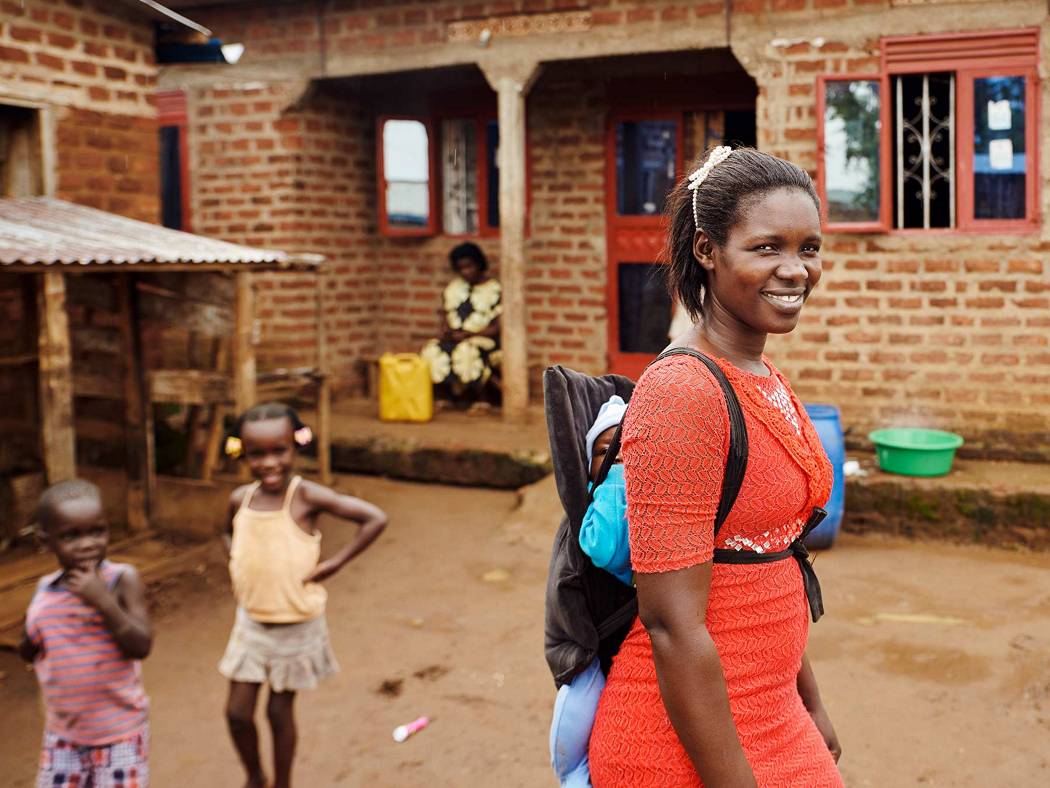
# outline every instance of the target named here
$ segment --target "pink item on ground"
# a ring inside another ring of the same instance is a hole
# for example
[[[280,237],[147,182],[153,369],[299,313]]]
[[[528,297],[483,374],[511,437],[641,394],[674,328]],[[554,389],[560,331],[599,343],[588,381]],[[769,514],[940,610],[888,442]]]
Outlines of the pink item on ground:
[[[393,731],[393,737],[395,741],[399,743],[403,742],[416,732],[426,727],[430,721],[427,716],[422,716],[407,724],[399,726]]]

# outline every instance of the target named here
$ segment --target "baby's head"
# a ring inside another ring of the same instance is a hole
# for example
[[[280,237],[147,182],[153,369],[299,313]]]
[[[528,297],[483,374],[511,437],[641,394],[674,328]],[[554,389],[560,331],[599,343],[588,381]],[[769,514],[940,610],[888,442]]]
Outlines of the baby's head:
[[[260,486],[270,492],[278,492],[284,489],[290,477],[297,449],[310,443],[313,439],[310,429],[304,425],[296,411],[288,405],[278,402],[270,402],[253,406],[238,418],[233,432],[227,440],[226,454],[244,457],[253,477],[260,482]]]
[[[77,567],[94,568],[105,558],[109,539],[109,528],[105,517],[99,488],[90,482],[78,478],[51,485],[41,496],[35,510],[35,518],[38,534],[55,555],[64,570]]]
[[[614,437],[617,428],[621,422],[628,406],[619,395],[613,395],[608,401],[601,406],[598,415],[587,434],[586,439],[587,459],[589,471],[589,479],[594,482]],[[621,462],[618,455],[614,462]]]

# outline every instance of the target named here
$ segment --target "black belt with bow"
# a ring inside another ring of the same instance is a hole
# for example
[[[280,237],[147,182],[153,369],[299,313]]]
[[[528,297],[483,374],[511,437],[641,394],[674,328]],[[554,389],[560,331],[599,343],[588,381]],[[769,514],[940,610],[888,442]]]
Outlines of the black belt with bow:
[[[809,557],[808,551],[804,544],[805,537],[827,517],[827,511],[820,507],[815,507],[800,535],[784,550],[771,553],[761,553],[750,550],[715,549],[713,559],[714,563],[737,564],[755,564],[768,563],[793,558],[798,562],[813,622],[817,622],[824,612],[820,584]]]

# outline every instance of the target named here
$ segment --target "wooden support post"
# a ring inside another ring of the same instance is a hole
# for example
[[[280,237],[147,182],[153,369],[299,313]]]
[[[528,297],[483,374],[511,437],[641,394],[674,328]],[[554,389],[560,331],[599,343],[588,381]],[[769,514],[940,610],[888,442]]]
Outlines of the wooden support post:
[[[150,472],[153,465],[146,456],[147,449],[152,443],[145,434],[145,407],[153,407],[144,403],[147,397],[143,373],[141,338],[138,333],[139,327],[135,278],[134,274],[116,274],[121,335],[125,361],[123,386],[125,406],[125,433],[127,486],[126,509],[129,530],[136,532],[148,529],[151,499],[155,484]]]
[[[255,329],[253,275],[250,271],[235,274],[236,284],[234,359],[234,388],[236,411],[241,414],[256,403],[256,364],[254,335]]]
[[[320,476],[323,484],[332,485],[331,453],[331,407],[330,380],[328,372],[327,331],[324,304],[325,282],[323,268],[319,268],[316,273],[317,335],[317,366],[319,377],[318,383],[317,424],[317,446]]]
[[[48,483],[52,484],[76,477],[75,439],[73,416],[72,356],[66,301],[65,277],[61,271],[48,271],[39,275],[38,306],[39,332],[38,336],[40,409],[44,462]]]
[[[526,187],[526,95],[540,72],[537,63],[492,64],[482,63],[482,70],[498,97],[499,151],[500,269],[502,293],[501,340],[502,355],[503,415],[506,421],[522,421],[526,415],[528,404],[527,321],[525,290],[525,235],[527,198]]]

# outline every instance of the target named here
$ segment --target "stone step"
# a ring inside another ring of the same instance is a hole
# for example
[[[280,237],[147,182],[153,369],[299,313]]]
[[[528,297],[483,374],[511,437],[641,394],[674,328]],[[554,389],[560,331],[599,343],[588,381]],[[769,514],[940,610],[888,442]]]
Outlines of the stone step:
[[[847,478],[844,530],[861,533],[875,531],[888,534],[1038,550],[1050,550],[1050,468],[1049,464],[967,460],[957,460],[950,475],[937,478],[916,478],[884,473],[876,469],[873,461],[864,463],[866,475]]]
[[[335,472],[385,476],[403,480],[500,489],[515,489],[534,483],[552,472],[549,453],[530,449],[515,449],[475,448],[451,445],[422,445],[415,440],[386,436],[367,436],[355,439],[339,438],[332,442],[332,467]]]
[[[332,465],[335,472],[387,476],[402,480],[505,489],[516,489],[535,482],[552,472],[543,407],[533,406],[522,424],[503,422],[498,411],[477,414],[448,410],[437,413],[429,423],[382,422],[377,419],[375,403],[367,400],[345,400],[333,407],[332,430]]]

